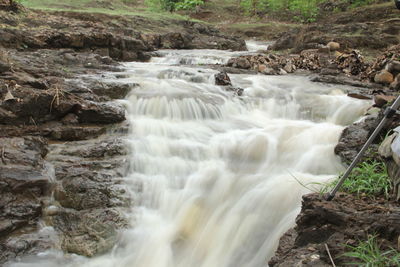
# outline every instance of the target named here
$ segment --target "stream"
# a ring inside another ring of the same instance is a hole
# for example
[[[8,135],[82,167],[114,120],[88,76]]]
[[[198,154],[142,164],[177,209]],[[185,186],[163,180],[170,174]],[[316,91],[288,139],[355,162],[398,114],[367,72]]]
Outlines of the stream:
[[[301,196],[319,188],[343,171],[344,167],[333,151],[341,132],[345,126],[360,118],[369,106],[370,102],[346,97],[346,87],[309,82],[309,77],[292,75],[278,76],[230,74],[233,86],[243,88],[243,96],[238,96],[220,86],[216,86],[214,76],[218,71],[208,68],[207,64],[225,64],[231,57],[246,53],[212,50],[163,50],[148,63],[129,62],[123,64],[124,71],[120,73],[105,73],[98,79],[139,84],[124,101],[131,127],[126,143],[130,148],[130,174],[124,179],[134,204],[127,213],[132,228],[123,231],[117,246],[107,254],[90,259],[78,256],[66,256],[58,251],[50,251],[37,256],[28,263],[18,262],[9,266],[65,266],[112,267],[258,267],[265,266],[277,247],[279,239],[294,223],[295,217],[300,212]],[[252,42],[248,44],[251,50],[265,49],[265,45]]]

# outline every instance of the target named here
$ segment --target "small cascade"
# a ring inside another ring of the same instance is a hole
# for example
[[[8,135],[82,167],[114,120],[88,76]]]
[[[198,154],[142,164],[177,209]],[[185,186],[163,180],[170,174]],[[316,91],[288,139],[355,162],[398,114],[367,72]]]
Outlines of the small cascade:
[[[131,221],[131,227],[122,233],[118,244],[112,252],[95,258],[71,257],[69,262],[70,266],[109,267],[263,267],[274,253],[281,235],[294,225],[294,220],[300,208],[301,196],[312,188],[329,181],[344,169],[333,150],[344,126],[360,118],[370,103],[366,101],[348,98],[341,87],[310,82],[305,76],[231,75],[232,83],[244,89],[243,95],[239,97],[214,84],[215,70],[195,67],[204,64],[222,64],[238,53],[207,50],[179,51],[160,51],[161,57],[155,58],[149,63],[126,63],[123,73],[106,73],[103,79],[114,80],[119,76],[118,82],[138,84],[125,101],[131,126],[128,142],[131,149],[129,174],[124,180],[136,202],[127,214]],[[65,256],[37,257],[29,266],[53,266],[57,261],[65,263]]]

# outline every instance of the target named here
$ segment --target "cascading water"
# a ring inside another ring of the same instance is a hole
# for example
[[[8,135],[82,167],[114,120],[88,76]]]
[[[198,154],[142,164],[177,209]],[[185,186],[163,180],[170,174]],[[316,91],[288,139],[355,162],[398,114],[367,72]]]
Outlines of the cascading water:
[[[359,118],[369,106],[368,102],[349,98],[337,87],[310,82],[306,76],[231,75],[233,84],[244,89],[243,96],[239,97],[214,84],[214,70],[197,67],[170,65],[179,63],[200,64],[224,63],[233,55],[227,52],[198,50],[194,51],[161,51],[163,57],[154,59],[149,63],[126,63],[121,82],[134,82],[139,84],[125,101],[132,127],[128,142],[132,149],[130,174],[125,180],[135,203],[128,215],[131,219],[132,228],[124,231],[117,247],[110,253],[93,259],[79,258],[70,259],[71,266],[172,267],[258,267],[267,265],[267,259],[273,255],[281,235],[294,224],[294,220],[299,211],[301,196],[310,191],[302,185],[327,182],[344,169],[339,160],[333,153],[333,149],[344,126]],[[42,255],[42,259],[36,259],[38,266],[54,266],[56,261]],[[108,73],[104,79],[115,80],[116,73]]]

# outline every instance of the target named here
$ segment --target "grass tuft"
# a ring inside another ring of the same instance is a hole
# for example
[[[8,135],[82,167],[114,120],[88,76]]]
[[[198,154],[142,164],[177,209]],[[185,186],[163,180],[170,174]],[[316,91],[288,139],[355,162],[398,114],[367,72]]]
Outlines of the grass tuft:
[[[359,164],[358,167],[354,168],[350,176],[345,181],[342,186],[341,190],[359,196],[365,196],[373,198],[377,196],[384,195],[385,198],[389,198],[389,193],[391,189],[390,181],[387,173],[386,168],[383,162],[375,160],[366,161]],[[333,184],[336,185],[337,181]]]
[[[400,252],[392,248],[384,251],[380,250],[380,245],[377,240],[377,235],[370,235],[366,241],[360,241],[358,246],[345,245],[350,251],[343,254],[343,256],[354,258],[355,261],[347,263],[347,265],[363,266],[368,267],[383,267],[385,266],[390,267],[399,266],[400,258]]]

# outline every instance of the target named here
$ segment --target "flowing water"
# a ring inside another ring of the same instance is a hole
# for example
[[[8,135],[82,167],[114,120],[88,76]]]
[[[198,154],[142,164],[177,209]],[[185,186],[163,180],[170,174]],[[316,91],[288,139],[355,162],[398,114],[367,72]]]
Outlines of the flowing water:
[[[160,51],[161,57],[155,58],[149,63],[126,63],[124,73],[107,73],[103,79],[115,81],[115,76],[124,77],[118,82],[134,82],[139,84],[125,100],[132,128],[127,142],[132,149],[130,174],[125,180],[136,205],[128,212],[133,228],[124,231],[117,247],[111,253],[92,259],[77,257],[70,262],[71,266],[172,267],[265,267],[277,246],[279,238],[286,230],[294,225],[294,220],[300,209],[301,196],[311,191],[303,185],[316,189],[320,183],[327,182],[344,169],[339,160],[333,153],[333,149],[344,126],[359,118],[368,106],[369,102],[348,98],[344,93],[343,88],[310,82],[308,78],[301,76],[230,75],[233,85],[245,89],[241,98],[214,84],[215,70],[203,68],[202,64],[224,63],[235,53],[209,50],[181,51]],[[38,266],[56,266],[55,261],[42,254],[42,260],[38,259]]]

